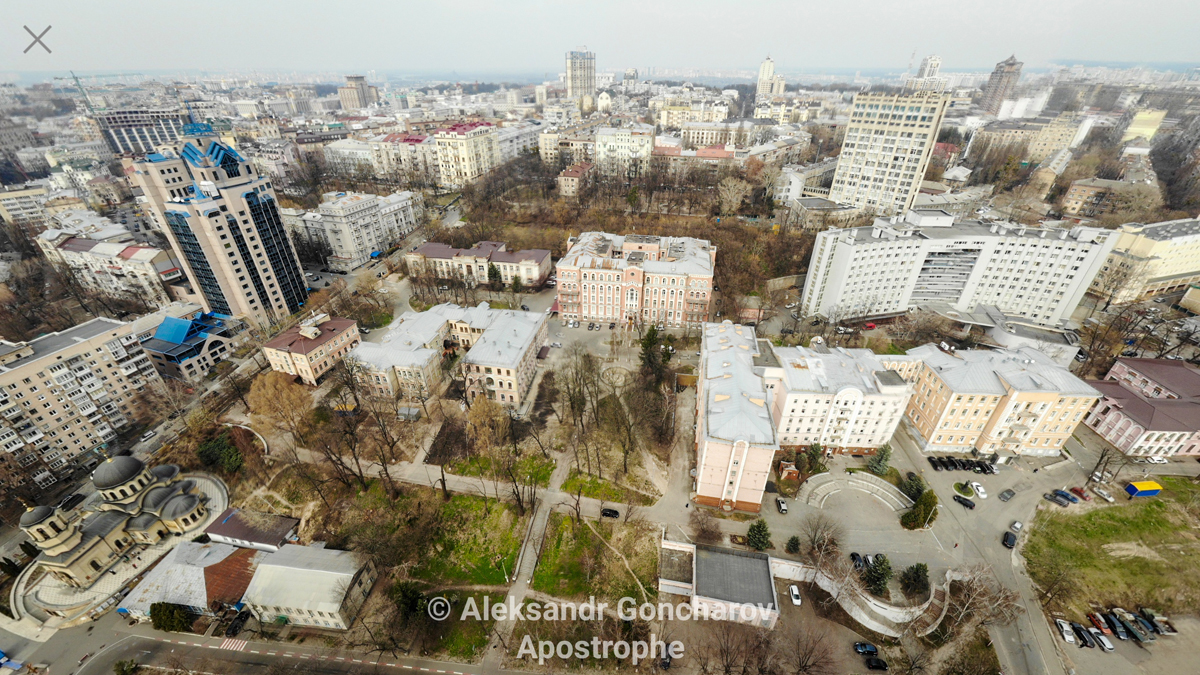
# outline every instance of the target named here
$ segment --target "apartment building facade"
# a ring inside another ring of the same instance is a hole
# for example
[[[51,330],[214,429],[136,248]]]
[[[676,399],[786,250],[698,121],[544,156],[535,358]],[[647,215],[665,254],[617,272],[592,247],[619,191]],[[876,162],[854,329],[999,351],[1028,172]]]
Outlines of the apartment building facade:
[[[636,123],[629,127],[615,128],[608,127],[597,129],[595,136],[595,163],[600,171],[612,175],[636,176],[648,167],[654,148],[654,127],[646,124]]]
[[[824,231],[817,235],[800,305],[804,316],[820,315],[832,321],[898,315],[918,306],[969,314],[979,305],[994,305],[1005,313],[1022,316],[1039,325],[1056,326],[1069,319],[1107,258],[1117,238],[1113,231],[1089,227],[1028,227],[1007,223],[984,224],[974,221],[957,221],[945,211],[909,211],[903,220],[877,218],[872,226]]]
[[[263,344],[262,349],[272,370],[299,377],[308,386],[317,386],[336,365],[359,344],[360,338],[356,320],[319,314],[302,321]]]
[[[1100,396],[1100,392],[1037,350],[1027,347],[1011,350],[945,350],[936,345],[928,344],[910,350],[903,356],[879,355],[879,360],[915,387],[904,415],[922,451],[997,455],[1002,462],[1015,456],[1058,456],[1063,445]]]
[[[1002,102],[1012,94],[1020,77],[1023,63],[1016,60],[1014,54],[1007,59],[997,63],[984,88],[981,101],[981,106],[986,113],[994,115],[1000,112]]]
[[[773,361],[764,363],[763,376],[769,396],[769,408],[780,445],[809,446],[815,443],[829,451],[838,453],[869,454],[890,441],[907,408],[914,387],[895,372],[885,367],[876,355],[868,349],[832,348],[814,341],[809,347],[763,348],[758,351],[765,357],[770,352]]]
[[[50,189],[43,184],[0,186],[0,218],[6,223],[15,225],[31,237],[45,228],[46,216],[43,206],[49,197]]]
[[[405,191],[382,197],[373,194],[332,192],[323,194],[323,201],[316,212],[287,211],[283,216],[285,226],[295,239],[311,244],[320,243],[328,247],[331,252],[326,258],[327,267],[339,271],[352,271],[371,261],[373,254],[377,255],[399,242],[419,225],[424,210],[420,194]]]
[[[173,253],[156,248],[98,241],[59,230],[47,230],[34,239],[48,260],[69,269],[77,281],[86,288],[113,297],[135,297],[153,307],[160,307],[172,301],[168,286],[184,279],[181,263],[175,258]]]
[[[575,99],[595,95],[596,89],[595,54],[585,48],[567,52],[565,59],[566,75],[565,73],[566,95],[568,99]]]
[[[189,121],[189,116],[186,110],[174,107],[164,108],[127,108],[96,112],[94,116],[105,139],[116,154],[141,154],[154,152],[158,149],[172,146],[177,143],[183,134],[183,128]]]
[[[63,331],[48,334],[27,342],[14,343],[0,340],[0,462],[0,486],[6,493],[16,489],[36,495],[68,476],[81,462],[102,460],[101,454],[117,437],[117,431],[133,422],[141,412],[139,394],[146,386],[160,379],[129,324],[106,318],[98,318]]]
[[[569,240],[569,250],[557,263],[557,305],[563,319],[622,323],[626,325],[659,324],[674,327],[690,326],[699,327],[708,320],[711,305],[717,249],[707,240],[639,235],[615,235],[599,232],[585,232]]]
[[[851,205],[883,215],[902,213],[910,209],[925,175],[950,98],[938,92],[914,92],[904,95],[861,93],[855,96],[829,198],[834,201]]]
[[[298,310],[307,297],[307,287],[300,264],[283,225],[270,175],[261,174],[235,150],[219,142],[210,125],[194,124],[185,129],[184,139],[177,151],[155,152],[129,165],[133,180],[142,188],[150,215],[167,238],[193,287],[198,289],[206,311],[243,318],[253,324],[268,325]]]
[[[492,124],[481,122],[457,124],[437,130],[434,135],[437,147],[439,168],[439,180],[441,184],[450,187],[460,187],[474,181],[500,164],[500,155],[496,135],[496,129]]]

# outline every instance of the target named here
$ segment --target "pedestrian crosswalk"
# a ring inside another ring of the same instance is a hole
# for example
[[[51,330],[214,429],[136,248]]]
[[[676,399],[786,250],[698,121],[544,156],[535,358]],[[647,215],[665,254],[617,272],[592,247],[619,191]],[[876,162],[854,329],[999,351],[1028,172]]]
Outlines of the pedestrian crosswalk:
[[[244,651],[247,645],[247,641],[235,639],[226,639],[221,643],[220,648],[235,651]]]

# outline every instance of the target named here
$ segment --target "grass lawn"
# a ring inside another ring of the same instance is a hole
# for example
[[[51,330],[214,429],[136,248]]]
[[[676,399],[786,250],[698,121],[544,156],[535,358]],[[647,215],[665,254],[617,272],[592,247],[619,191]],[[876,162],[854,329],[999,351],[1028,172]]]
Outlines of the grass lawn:
[[[1118,497],[1118,503],[1080,514],[1078,507],[1067,509],[1048,507],[1041,511],[1030,529],[1023,552],[1032,578],[1044,587],[1054,575],[1056,566],[1066,566],[1070,571],[1075,589],[1059,594],[1056,604],[1066,609],[1090,611],[1089,602],[1135,609],[1144,605],[1166,612],[1194,612],[1200,608],[1200,591],[1194,581],[1200,574],[1200,540],[1195,532],[1200,526],[1200,487],[1183,478],[1163,477],[1158,479],[1165,489],[1157,496],[1126,501]]]
[[[443,505],[443,519],[448,525],[442,536],[432,542],[413,542],[431,549],[418,567],[413,570],[412,576],[433,583],[463,585],[498,585],[507,583],[506,576],[512,574],[521,543],[525,535],[529,517],[517,518],[512,507],[469,495],[455,495]]]
[[[653,503],[653,499],[639,492],[631,491],[627,493],[626,489],[607,480],[584,474],[574,469],[561,487],[561,491],[566,494],[575,495],[578,490],[582,489],[582,496],[613,502],[625,503],[627,499],[631,497],[635,505],[648,505]]]
[[[516,472],[520,476],[531,475],[539,487],[547,487],[555,465],[553,460],[544,457],[538,453],[528,453],[518,460]],[[478,456],[473,456],[456,461],[447,468],[449,472],[460,476],[469,477],[486,476],[491,474],[490,467],[491,459]]]
[[[589,572],[593,561],[604,552],[604,543],[585,526],[577,525],[568,513],[550,513],[544,548],[531,584],[533,589],[560,597],[569,598],[586,595],[590,588]]]
[[[974,490],[969,484],[965,482],[955,483],[953,486],[956,492],[965,497],[972,497],[975,495]]]
[[[489,618],[482,618],[478,620],[470,619],[461,621],[453,620],[443,622],[449,630],[441,636],[437,649],[453,658],[470,661],[476,661],[482,657],[489,642],[490,632],[495,622]],[[456,617],[460,616],[467,597],[473,597],[481,614],[484,596],[490,597],[490,604],[503,603],[505,595],[501,593],[485,594],[466,594],[453,603],[452,616]]]

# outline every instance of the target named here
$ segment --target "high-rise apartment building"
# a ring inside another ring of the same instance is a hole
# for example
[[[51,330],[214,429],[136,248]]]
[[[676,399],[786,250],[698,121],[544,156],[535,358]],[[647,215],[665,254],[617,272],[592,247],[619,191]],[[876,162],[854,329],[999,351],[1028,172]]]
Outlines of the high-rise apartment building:
[[[918,79],[923,78],[939,76],[942,60],[940,56],[935,55],[931,55],[922,59],[917,75]]]
[[[14,489],[35,496],[75,470],[71,464],[85,458],[100,461],[102,452],[117,436],[117,430],[129,424],[139,413],[138,394],[146,385],[160,379],[130,324],[107,318],[98,318],[63,331],[44,335],[28,342],[11,343],[0,339],[0,449],[0,490],[6,493]]]
[[[567,52],[566,57],[566,75],[565,79],[568,99],[573,99],[594,95],[596,90],[595,55],[584,47],[579,50]]]
[[[901,95],[866,93],[856,94],[829,199],[838,203],[847,204],[881,215],[888,215],[905,212],[912,207],[932,154],[949,98],[937,92],[917,92]]]
[[[832,320],[898,315],[918,306],[969,314],[981,305],[997,306],[1004,313],[1023,316],[1038,325],[1055,326],[1070,318],[1119,236],[1110,230],[1090,227],[1059,228],[1022,226],[1011,223],[984,224],[974,221],[958,221],[943,211],[911,211],[902,220],[877,218],[872,226],[824,231],[817,235],[801,302],[803,316],[820,315]]]
[[[717,249],[707,240],[639,235],[615,235],[599,232],[586,232],[570,240],[570,249],[556,264],[559,313],[565,319],[617,322],[628,325],[661,324],[676,327],[685,325],[696,326],[707,320],[712,299],[714,272]]]
[[[147,198],[150,213],[174,249],[193,287],[199,291],[206,311],[242,318],[252,324],[267,325],[297,311],[308,295],[302,269],[282,222],[270,175],[256,173],[253,165],[231,148],[219,142],[210,125],[194,124],[185,127],[183,139],[177,150],[154,153],[130,164],[134,178]]]
[[[774,61],[768,56],[760,64],[756,89],[756,98],[760,98],[768,96],[772,93],[772,88],[775,77],[774,72]]]
[[[1002,102],[1013,93],[1020,76],[1023,63],[1016,60],[1014,55],[997,64],[983,90],[982,105],[984,111],[990,114],[997,114],[1000,110]]]
[[[378,87],[367,84],[365,76],[348,75],[344,86],[338,88],[338,97],[343,110],[356,110],[364,108],[379,101]]]
[[[172,108],[137,108],[110,110],[96,113],[95,118],[105,139],[116,154],[128,153],[137,154],[151,153],[159,148],[171,146],[179,140],[184,125],[188,124],[190,120],[186,110]]]
[[[917,91],[934,91],[939,92],[945,90],[948,85],[948,79],[939,75],[942,62],[941,56],[931,55],[923,59],[916,75],[906,81],[906,88]]]

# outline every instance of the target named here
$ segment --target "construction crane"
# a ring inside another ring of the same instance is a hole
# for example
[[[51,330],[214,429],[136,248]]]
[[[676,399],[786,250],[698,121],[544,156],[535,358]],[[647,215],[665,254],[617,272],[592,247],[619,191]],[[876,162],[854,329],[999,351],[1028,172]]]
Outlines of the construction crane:
[[[73,81],[76,87],[84,97],[85,105],[90,113],[96,114],[88,93],[81,82],[79,76],[75,75],[73,71],[69,71],[72,75],[69,77],[53,77],[54,80],[68,81]],[[141,73],[123,73],[121,74],[93,75],[85,76],[92,79],[133,76],[143,77]]]

